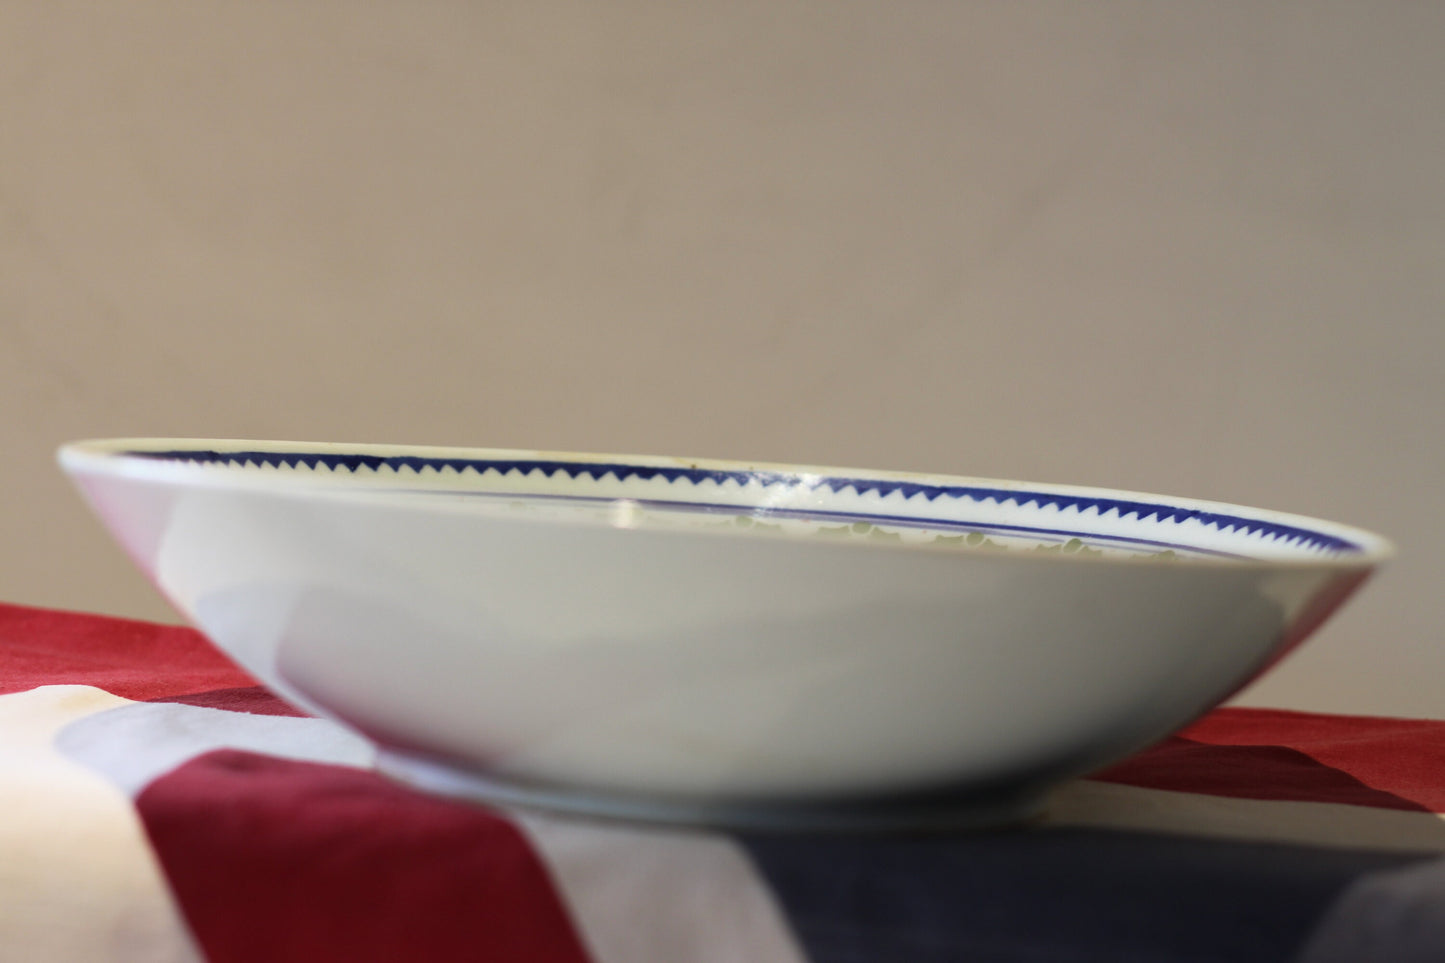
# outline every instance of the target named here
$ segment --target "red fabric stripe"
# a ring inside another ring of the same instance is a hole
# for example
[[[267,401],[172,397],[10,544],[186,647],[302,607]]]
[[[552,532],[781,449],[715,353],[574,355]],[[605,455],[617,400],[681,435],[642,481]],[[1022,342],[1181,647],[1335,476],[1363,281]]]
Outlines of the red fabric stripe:
[[[147,831],[190,925],[210,963],[291,963],[489,960],[498,963],[586,963],[588,958],[543,865],[521,832],[509,821],[481,808],[418,794],[369,772],[272,758],[235,751],[218,751],[190,761],[148,786],[136,801]]]
[[[1327,715],[1249,708],[1218,709],[1176,737],[1096,775],[1096,779],[1146,787],[1242,798],[1324,802],[1445,813],[1445,722]]]
[[[304,715],[258,687],[256,681],[233,663],[192,628],[26,607],[0,603],[0,694],[24,691],[43,685],[74,684],[94,686],[121,697],[139,701],[185,701],[203,705],[225,700],[214,693],[233,692],[232,704],[219,707],[270,714]]]
[[[1237,798],[1339,803],[1380,808],[1424,811],[1428,808],[1409,799],[1368,786],[1349,773],[1327,765],[1295,749],[1274,745],[1244,746],[1213,746],[1177,736],[1094,775],[1093,779],[1148,788]]]
[[[1445,813],[1445,721],[1314,714],[1271,709],[1233,708],[1212,713],[1184,734],[1204,744],[1249,746],[1269,744],[1290,746],[1324,764],[1345,772],[1371,787],[1408,800],[1432,812]]]
[[[174,696],[150,699],[150,702],[177,703],[251,714],[295,716],[306,715],[261,686],[255,684],[248,686],[211,690]]]

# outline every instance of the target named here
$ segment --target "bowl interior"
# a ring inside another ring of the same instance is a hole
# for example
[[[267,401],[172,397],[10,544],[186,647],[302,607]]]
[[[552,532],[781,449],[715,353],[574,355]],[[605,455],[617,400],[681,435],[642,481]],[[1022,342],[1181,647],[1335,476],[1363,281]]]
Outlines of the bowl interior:
[[[1363,562],[1388,554],[1388,544],[1370,533],[1317,519],[1225,504],[1113,490],[958,477],[670,458],[395,446],[128,439],[77,443],[62,450],[63,463],[208,486],[263,486],[315,496],[344,495],[443,501],[467,511],[526,516],[541,523],[584,523],[616,527],[688,530],[730,535],[828,538],[853,544],[967,551],[1003,550],[1097,559]]]

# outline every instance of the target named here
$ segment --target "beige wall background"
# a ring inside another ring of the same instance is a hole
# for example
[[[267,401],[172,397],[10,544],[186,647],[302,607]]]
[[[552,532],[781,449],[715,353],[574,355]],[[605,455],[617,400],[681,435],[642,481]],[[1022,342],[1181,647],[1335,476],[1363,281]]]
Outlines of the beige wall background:
[[[926,470],[1153,490],[1310,513],[1375,528],[1397,539],[1402,557],[1298,656],[1244,696],[1250,702],[1331,710],[1445,716],[1440,580],[1445,568],[1445,3],[826,0],[413,2],[60,2],[0,3],[0,440],[5,454],[0,523],[0,599],[157,618],[174,618],[110,545],[53,468],[52,449],[67,438],[128,434],[380,441],[665,453]]]

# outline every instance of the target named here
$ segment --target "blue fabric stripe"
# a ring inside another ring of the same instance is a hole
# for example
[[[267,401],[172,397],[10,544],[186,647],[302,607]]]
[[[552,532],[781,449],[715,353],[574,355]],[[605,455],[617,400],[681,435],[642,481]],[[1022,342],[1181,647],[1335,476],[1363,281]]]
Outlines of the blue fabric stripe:
[[[1365,875],[1420,863],[1422,856],[1109,831],[1049,829],[903,837],[754,835],[740,838],[779,901],[812,963],[1205,963],[1278,963],[1294,959],[1342,891]]]
[[[1438,963],[1445,958],[1445,860],[1436,859],[1397,870],[1367,875],[1355,881],[1327,913],[1299,959],[1299,963],[1355,963],[1378,960],[1393,963]]]

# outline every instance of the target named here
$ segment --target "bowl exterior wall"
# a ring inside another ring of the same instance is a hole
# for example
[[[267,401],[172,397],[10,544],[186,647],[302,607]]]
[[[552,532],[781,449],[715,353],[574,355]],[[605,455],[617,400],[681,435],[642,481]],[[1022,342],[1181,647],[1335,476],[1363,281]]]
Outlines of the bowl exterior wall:
[[[191,486],[79,468],[71,473],[105,524],[173,603],[230,656],[283,696],[394,748],[516,784],[710,801],[862,798],[1077,775],[1154,741],[1215,705],[1317,625],[1367,574],[1367,566],[1288,564],[1097,563],[1007,553],[919,551],[796,539],[552,524],[470,510],[461,502],[374,492],[351,496]]]

